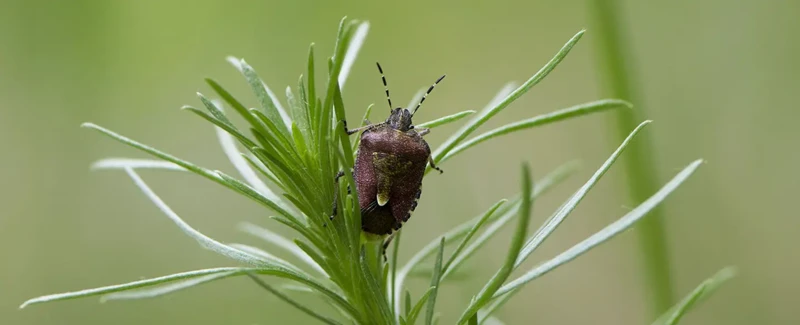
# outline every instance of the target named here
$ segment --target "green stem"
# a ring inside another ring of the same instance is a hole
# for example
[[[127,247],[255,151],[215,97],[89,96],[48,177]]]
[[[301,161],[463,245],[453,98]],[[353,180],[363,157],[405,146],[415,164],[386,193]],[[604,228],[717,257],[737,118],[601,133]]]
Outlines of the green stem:
[[[615,142],[625,138],[630,129],[634,128],[644,117],[640,104],[644,102],[634,81],[634,69],[627,42],[627,29],[620,20],[621,13],[618,1],[610,0],[589,0],[592,22],[598,36],[594,43],[596,47],[597,64],[600,71],[601,84],[605,85],[605,92],[612,97],[627,100],[635,105],[635,110],[616,110],[614,115],[616,132]],[[666,237],[663,221],[663,208],[652,210],[649,216],[641,221],[637,228],[645,271],[647,299],[650,303],[651,315],[656,316],[671,307],[674,297]],[[652,153],[649,149],[651,143],[649,135],[643,133],[639,139],[631,144],[623,162],[626,169],[626,175],[630,198],[636,202],[641,202],[658,189],[657,174]]]

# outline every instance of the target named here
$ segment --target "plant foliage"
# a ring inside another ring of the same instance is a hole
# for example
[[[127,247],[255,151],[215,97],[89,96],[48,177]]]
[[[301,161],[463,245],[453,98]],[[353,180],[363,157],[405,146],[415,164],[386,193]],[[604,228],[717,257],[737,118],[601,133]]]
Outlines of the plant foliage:
[[[441,283],[447,280],[504,225],[516,217],[516,226],[504,263],[465,308],[458,322],[476,324],[497,320],[491,314],[527,283],[568,262],[633,225],[661,202],[700,166],[701,160],[692,162],[661,189],[617,221],[569,249],[515,278],[511,274],[562,222],[600,179],[649,120],[639,125],[586,183],[531,236],[527,234],[533,201],[576,169],[570,162],[533,183],[527,164],[521,168],[521,193],[512,199],[502,199],[472,219],[438,236],[401,265],[398,260],[400,235],[395,240],[390,261],[385,264],[380,256],[379,243],[367,241],[361,232],[361,217],[355,191],[348,195],[347,186],[355,187],[352,170],[355,144],[345,133],[342,123],[346,111],[341,90],[367,33],[370,24],[344,18],[339,25],[334,53],[321,64],[328,73],[323,87],[317,88],[317,65],[313,44],[309,49],[307,66],[296,87],[286,89],[285,105],[244,60],[231,57],[227,59],[241,73],[259,103],[259,108],[248,108],[214,79],[205,79],[215,94],[212,98],[198,93],[202,109],[189,106],[183,108],[214,125],[222,148],[242,179],[192,163],[91,123],[82,125],[158,159],[107,158],[94,163],[94,169],[122,169],[147,198],[180,229],[202,247],[227,257],[240,266],[222,267],[190,271],[122,284],[44,296],[28,300],[21,306],[98,295],[103,301],[151,298],[176,292],[193,286],[237,276],[249,276],[258,285],[300,311],[324,323],[395,324],[436,323],[439,313],[436,309]],[[264,240],[272,249],[264,249],[238,244],[224,244],[191,227],[149,187],[138,173],[148,168],[191,172],[253,200],[274,213],[271,219],[295,232],[297,237],[289,239],[264,227],[252,224],[241,224],[242,231]],[[631,107],[630,103],[614,99],[594,101],[519,121],[470,137],[478,129],[541,81],[561,63],[584,34],[580,30],[537,72],[519,87],[505,86],[485,108],[478,111],[465,111],[420,124],[432,128],[475,115],[436,149],[433,155],[436,162],[441,163],[479,144],[502,135],[610,109]],[[405,287],[407,277],[434,258],[429,290],[415,299]],[[299,290],[316,294],[335,308],[339,315],[323,315],[295,300],[292,293]],[[291,285],[273,287],[262,280],[263,276],[277,277]],[[339,191],[338,215],[329,219],[335,191]],[[225,106],[244,120],[245,125],[235,125],[226,113]],[[346,172],[339,188],[334,188],[334,176],[339,169]],[[282,259],[281,254],[295,257],[299,265]],[[450,245],[455,247],[448,256],[444,251]]]

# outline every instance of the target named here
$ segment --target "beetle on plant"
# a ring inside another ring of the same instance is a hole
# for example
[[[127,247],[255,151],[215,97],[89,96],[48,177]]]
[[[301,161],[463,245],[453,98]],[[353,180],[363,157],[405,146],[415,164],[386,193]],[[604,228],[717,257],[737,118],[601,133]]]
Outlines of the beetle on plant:
[[[443,171],[435,165],[431,155],[431,151],[423,136],[429,133],[430,129],[415,129],[411,119],[434,88],[446,75],[441,76],[430,86],[413,111],[401,107],[393,108],[388,87],[381,65],[377,64],[385,89],[390,111],[390,115],[384,122],[373,124],[365,120],[365,126],[349,130],[344,122],[345,132],[349,135],[361,132],[361,138],[353,171],[361,212],[362,230],[373,238],[389,236],[384,243],[384,249],[391,240],[394,234],[409,218],[417,206],[421,193],[422,180],[428,163],[442,174]],[[332,219],[337,213],[337,196],[334,200]],[[335,183],[338,187],[338,179],[345,174],[341,171],[335,176]]]

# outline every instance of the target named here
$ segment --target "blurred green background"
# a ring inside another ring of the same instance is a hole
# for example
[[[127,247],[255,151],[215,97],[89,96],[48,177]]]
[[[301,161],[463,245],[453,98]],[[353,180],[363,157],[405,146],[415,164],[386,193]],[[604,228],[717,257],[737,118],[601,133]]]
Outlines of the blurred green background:
[[[354,1],[345,3],[298,1],[0,1],[0,249],[0,324],[287,324],[311,321],[242,277],[214,283],[155,300],[99,304],[94,298],[16,309],[23,300],[39,295],[123,282],[185,270],[232,264],[185,237],[119,172],[88,172],[90,162],[108,156],[146,157],[78,125],[89,120],[202,165],[235,173],[221,152],[211,125],[178,109],[183,104],[199,105],[195,91],[211,94],[201,78],[212,76],[250,105],[256,105],[244,80],[224,59],[228,54],[246,58],[279,95],[286,85],[293,85],[304,68],[308,44],[316,41],[319,62],[331,52],[337,23],[343,15],[371,21],[370,33],[343,93],[352,119],[358,119],[367,105],[376,102],[375,120],[383,117],[384,97],[374,61],[383,63],[395,101],[405,104],[414,93],[445,72],[449,75],[421,109],[417,123],[466,109],[481,109],[507,81],[523,81],[535,72],[577,31],[590,26],[591,14],[585,1],[498,1],[468,4],[421,1],[390,2]],[[646,131],[651,134],[661,183],[696,157],[709,162],[667,201],[665,213],[675,290],[680,296],[725,265],[737,265],[740,275],[685,319],[685,324],[799,324],[800,263],[798,257],[800,222],[792,202],[800,191],[796,93],[800,86],[800,1],[621,1],[621,15],[627,25],[644,102],[637,103],[654,122]],[[520,161],[529,160],[540,177],[563,162],[580,159],[584,169],[536,203],[533,222],[538,224],[590,175],[616,146],[608,112],[494,140],[442,165],[447,173],[427,178],[421,205],[405,228],[401,260],[439,233],[518,191]],[[636,233],[629,232],[531,284],[497,315],[509,324],[649,324]],[[143,177],[183,217],[200,230],[223,241],[262,244],[235,229],[239,221],[251,221],[288,234],[260,206],[190,174],[144,170]],[[602,97],[594,44],[600,38],[590,29],[568,57],[547,79],[497,117],[490,127]],[[623,169],[617,165],[527,265],[556,254],[619,217],[635,205],[624,193]],[[469,264],[472,277],[444,285],[438,302],[445,314],[442,323],[449,323],[500,264],[509,239],[499,235],[480,255],[482,262]],[[457,124],[436,129],[427,139],[435,148]],[[419,294],[428,279],[411,281]]]

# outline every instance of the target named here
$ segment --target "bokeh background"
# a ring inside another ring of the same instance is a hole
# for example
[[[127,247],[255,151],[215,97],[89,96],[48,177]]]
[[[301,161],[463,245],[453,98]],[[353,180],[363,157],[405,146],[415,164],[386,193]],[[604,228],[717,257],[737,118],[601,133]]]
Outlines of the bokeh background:
[[[310,320],[244,279],[230,279],[154,300],[100,304],[93,298],[16,309],[22,301],[38,295],[111,284],[191,269],[232,264],[185,237],[119,172],[88,172],[90,162],[106,156],[146,156],[78,126],[89,120],[205,166],[232,172],[208,123],[177,109],[184,104],[199,105],[194,92],[211,93],[201,78],[212,76],[249,104],[256,105],[243,79],[224,59],[227,55],[245,57],[276,92],[295,83],[304,66],[309,42],[317,42],[318,63],[331,51],[338,21],[343,15],[371,21],[370,33],[344,91],[351,118],[358,118],[370,102],[384,108],[382,88],[373,61],[382,61],[396,102],[402,103],[443,73],[449,74],[419,113],[418,122],[463,110],[482,108],[507,81],[525,81],[577,31],[591,26],[591,12],[585,1],[399,2],[352,1],[346,3],[299,1],[1,1],[0,6],[0,263],[0,324],[303,324]],[[632,48],[644,115],[656,121],[648,129],[661,183],[697,157],[709,162],[666,202],[665,213],[674,289],[680,296],[725,265],[737,265],[740,275],[687,317],[685,324],[798,324],[800,223],[794,201],[800,190],[796,92],[800,86],[800,1],[704,1],[657,2],[621,1],[620,10]],[[440,232],[479,213],[494,202],[518,192],[520,161],[530,161],[539,176],[568,161],[580,159],[584,169],[536,203],[534,222],[539,223],[590,175],[615,147],[611,115],[604,113],[496,139],[444,164],[445,174],[428,177],[423,202],[405,229],[401,260]],[[497,315],[509,324],[643,324],[650,323],[636,233],[630,231],[528,286]],[[197,228],[220,240],[261,244],[235,229],[239,221],[251,221],[288,234],[258,205],[189,174],[149,171],[141,174],[174,209]],[[590,29],[565,61],[543,82],[497,117],[489,127],[602,97],[602,89],[594,44],[599,37]],[[528,264],[550,257],[623,215],[634,205],[624,192],[623,169],[617,166],[609,174]],[[444,285],[438,303],[448,324],[499,265],[509,237],[498,236],[479,254],[481,262],[468,264],[471,277]],[[458,125],[450,125],[434,131],[427,140],[435,147]],[[417,279],[411,283],[421,291],[428,279]]]

